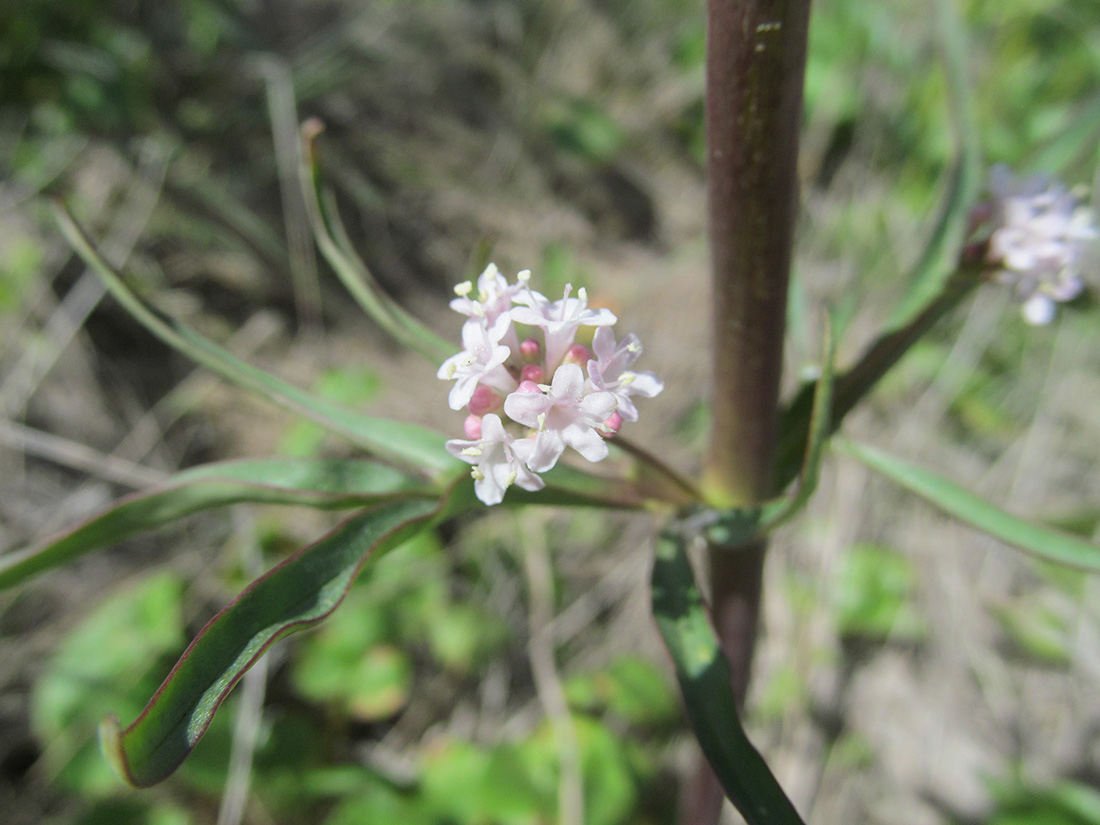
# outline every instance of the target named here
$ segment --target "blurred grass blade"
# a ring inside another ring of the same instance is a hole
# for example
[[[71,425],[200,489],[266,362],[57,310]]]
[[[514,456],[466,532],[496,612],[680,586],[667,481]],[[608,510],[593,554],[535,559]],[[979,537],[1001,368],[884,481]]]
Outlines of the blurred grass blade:
[[[832,316],[827,316],[823,341],[823,362],[820,375],[814,383],[813,399],[807,435],[804,459],[794,490],[789,494],[765,505],[760,520],[762,529],[773,529],[798,513],[816,491],[819,482],[821,461],[833,428],[831,419],[834,393],[836,345],[834,334],[835,324]]]
[[[838,439],[833,444],[842,453],[853,457],[957,519],[1006,543],[1045,560],[1093,572],[1100,572],[1100,546],[1050,527],[1039,525],[1010,514],[983,498],[944,477],[896,458],[869,446]]]
[[[433,473],[449,474],[462,465],[444,449],[445,436],[432,430],[408,423],[363,415],[307,392],[243,361],[191,329],[160,313],[142,301],[94,249],[82,231],[63,207],[55,204],[55,216],[67,240],[86,263],[95,270],[113,296],[133,317],[164,342],[230,381],[354,441],[375,456],[385,458],[403,466]]]
[[[441,506],[437,499],[409,498],[378,504],[356,515],[316,543],[304,548],[257,580],[211,620],[189,646],[137,720],[123,731],[116,716],[101,724],[101,740],[105,754],[122,777],[135,787],[148,787],[166,778],[181,764],[209,726],[212,717],[233,686],[273,642],[291,632],[315,624],[328,616],[338,605],[364,565],[426,527]]]
[[[957,0],[934,0],[933,9],[939,28],[942,66],[945,77],[945,90],[951,121],[956,158],[949,177],[947,189],[937,222],[922,255],[908,279],[909,290],[896,307],[887,325],[887,329],[896,329],[906,325],[925,303],[942,289],[945,279],[958,263],[958,252],[964,242],[969,212],[977,197],[982,173],[979,129],[970,92],[969,63],[972,52],[968,45],[965,22],[960,13]]]
[[[301,130],[300,171],[302,187],[316,241],[322,253],[342,283],[363,310],[400,343],[418,352],[435,365],[454,353],[456,345],[439,336],[409,313],[383,290],[354,249],[337,213],[335,199],[322,180],[314,141],[324,127],[317,119],[306,121]]]
[[[322,509],[343,509],[361,506],[416,490],[427,492],[422,483],[392,468],[364,461],[267,459],[216,463],[182,472],[161,485],[122,498],[81,525],[19,551],[0,556],[0,590],[14,586],[36,574],[49,570],[91,551],[108,546],[199,511],[241,503],[301,505]]]
[[[729,666],[720,649],[696,584],[684,545],[685,538],[665,535],[659,540],[652,576],[653,609],[658,627],[674,662],[687,713],[703,751],[730,799],[749,825],[803,825],[800,817],[759,753],[748,739],[740,723],[732,690]]]

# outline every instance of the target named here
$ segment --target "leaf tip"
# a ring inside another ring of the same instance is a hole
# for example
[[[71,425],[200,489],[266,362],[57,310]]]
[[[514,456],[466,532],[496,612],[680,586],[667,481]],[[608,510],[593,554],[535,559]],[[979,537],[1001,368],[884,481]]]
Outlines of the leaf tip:
[[[101,750],[116,775],[129,785],[133,787],[141,787],[133,775],[123,746],[121,726],[117,714],[112,713],[101,721],[98,731]]]

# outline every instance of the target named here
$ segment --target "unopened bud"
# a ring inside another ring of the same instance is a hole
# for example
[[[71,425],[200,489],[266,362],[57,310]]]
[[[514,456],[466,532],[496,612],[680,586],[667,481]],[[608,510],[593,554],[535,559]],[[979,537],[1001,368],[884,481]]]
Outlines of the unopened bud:
[[[523,380],[519,385],[516,392],[527,394],[538,394],[543,391],[536,382],[529,380]]]
[[[619,412],[615,410],[606,420],[601,423],[599,430],[600,434],[606,437],[612,437],[616,435],[621,427],[623,419]]]
[[[482,419],[479,415],[469,414],[464,421],[464,430],[468,439],[473,440],[479,440],[482,436]],[[478,454],[481,454],[479,449]]]
[[[467,406],[471,415],[480,417],[497,409],[500,405],[502,400],[500,394],[484,384],[479,384],[475,389],[470,401]]]
[[[562,363],[580,365],[586,365],[592,357],[591,351],[585,346],[581,344],[573,344],[568,350]]]
[[[520,343],[519,347],[521,355],[525,361],[530,362],[537,360],[540,356],[541,349],[537,340],[533,338],[528,338]]]
[[[531,382],[537,384],[541,384],[545,377],[543,367],[537,364],[527,364],[522,367],[520,378],[524,382]]]

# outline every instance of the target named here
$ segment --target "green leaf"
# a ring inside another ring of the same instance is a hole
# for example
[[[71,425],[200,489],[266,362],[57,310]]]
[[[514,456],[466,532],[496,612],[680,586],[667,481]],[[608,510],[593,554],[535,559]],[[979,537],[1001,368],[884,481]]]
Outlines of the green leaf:
[[[415,497],[379,503],[350,518],[323,539],[303,549],[254,582],[228,606],[215,616],[192,642],[137,720],[123,731],[116,716],[106,719],[100,728],[102,748],[121,776],[136,787],[148,787],[166,778],[182,763],[209,725],[214,713],[235,684],[272,643],[286,634],[323,620],[339,605],[355,577],[368,562],[426,527],[443,506],[438,500]]]
[[[24,549],[0,556],[0,590],[11,587],[34,575],[57,566],[93,550],[113,545],[131,536],[203,510],[245,502],[309,506],[322,509],[348,509],[416,490],[428,492],[422,483],[392,468],[366,461],[267,459],[213,463],[179,473],[160,486],[124,497],[83,524]]]
[[[451,477],[462,464],[444,448],[445,436],[432,430],[408,423],[365,415],[309,393],[241,360],[197,332],[162,314],[141,300],[92,246],[82,231],[62,207],[55,206],[55,216],[65,237],[88,266],[94,270],[117,301],[141,324],[168,345],[241,387],[256,393],[289,410],[312,420],[364,447],[374,455],[415,470]]]
[[[695,582],[683,537],[663,536],[659,541],[652,576],[652,602],[657,625],[674,662],[687,713],[702,749],[727,795],[749,825],[803,825],[801,819],[761,756],[747,737],[741,725],[732,691],[729,666],[721,651]]]
[[[795,487],[788,496],[766,503],[761,514],[760,529],[774,529],[797,514],[813,496],[819,482],[821,462],[830,436],[834,430],[832,419],[835,373],[836,342],[833,332],[835,321],[830,315],[826,320],[823,348],[824,359],[820,375],[813,385],[813,397],[802,466]]]
[[[857,459],[955,518],[1010,545],[1046,560],[1094,572],[1100,571],[1100,546],[1052,528],[1033,523],[1011,514],[963,487],[933,472],[916,466],[871,447],[844,440],[834,440],[835,445],[841,452]]]
[[[437,364],[455,352],[455,347],[409,313],[385,292],[364,262],[356,253],[339,217],[335,197],[323,181],[315,142],[324,127],[318,119],[312,119],[303,124],[301,131],[299,169],[301,185],[315,239],[322,254],[353,298],[367,314],[398,342],[422,355],[428,360]]]

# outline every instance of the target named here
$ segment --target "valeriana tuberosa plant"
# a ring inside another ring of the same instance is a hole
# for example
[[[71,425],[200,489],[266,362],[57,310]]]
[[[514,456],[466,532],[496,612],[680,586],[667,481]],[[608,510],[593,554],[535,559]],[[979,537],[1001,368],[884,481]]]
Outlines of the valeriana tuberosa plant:
[[[104,752],[122,777],[138,788],[160,783],[186,759],[230,690],[276,640],[331,615],[357,576],[370,576],[377,558],[423,530],[494,507],[550,505],[632,511],[653,523],[652,608],[705,761],[685,789],[684,820],[714,823],[724,796],[754,825],[795,825],[803,821],[740,725],[757,628],[766,542],[771,531],[797,513],[813,493],[827,447],[865,463],[956,518],[1043,559],[1100,571],[1100,547],[1008,513],[935,472],[908,464],[872,447],[834,437],[845,416],[937,321],[990,281],[1014,290],[1030,323],[1052,322],[1056,303],[1068,302],[1086,288],[1082,257],[1097,234],[1093,217],[1072,193],[1045,178],[1018,183],[995,171],[982,198],[966,97],[954,101],[959,154],[926,253],[909,279],[915,306],[887,324],[856,361],[837,371],[833,362],[835,325],[828,323],[817,375],[784,404],[779,400],[787,290],[798,207],[797,162],[809,5],[805,0],[709,0],[707,11],[707,121],[712,300],[711,430],[701,477],[693,480],[630,441],[630,425],[660,391],[697,392],[646,370],[642,344],[635,335],[615,332],[616,316],[570,286],[548,298],[527,270],[510,281],[494,266],[458,286],[451,307],[465,319],[453,340],[429,329],[383,291],[353,249],[319,170],[316,121],[302,127],[301,180],[318,247],[358,305],[398,342],[424,356],[439,370],[439,408],[466,412],[461,432],[447,433],[347,409],[255,367],[153,307],[110,267],[62,205],[55,210],[61,231],[118,302],[153,335],[231,382],[323,425],[362,451],[356,459],[264,459],[210,464],[183,471],[161,486],[123,498],[83,524],[0,558],[0,588],[193,512],[239,503],[289,504],[349,512],[342,524],[253,581],[200,631],[136,719],[107,718],[101,728]],[[688,556],[693,549],[707,560],[702,587]],[[948,49],[948,73],[963,78],[957,52]]]

